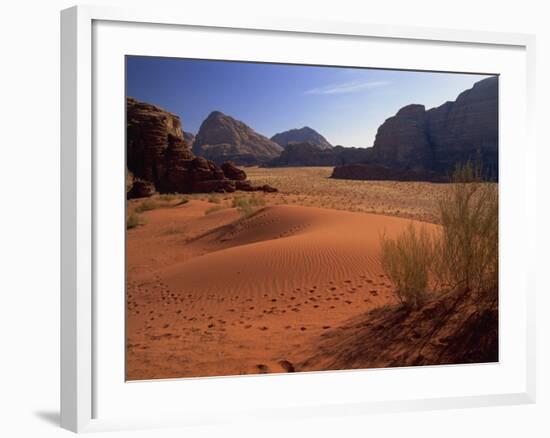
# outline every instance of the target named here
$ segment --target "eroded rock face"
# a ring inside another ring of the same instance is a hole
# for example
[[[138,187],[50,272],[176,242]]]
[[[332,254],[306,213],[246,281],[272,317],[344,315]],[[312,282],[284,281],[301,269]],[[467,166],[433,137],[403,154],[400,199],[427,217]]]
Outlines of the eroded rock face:
[[[127,175],[126,182],[128,198],[134,198],[152,196],[156,191],[163,193],[230,192],[237,190],[237,182],[246,183],[246,173],[231,163],[223,163],[222,167],[203,157],[195,157],[189,145],[192,135],[183,131],[179,117],[166,111],[159,107],[127,97]],[[263,190],[263,187],[255,187],[248,183],[247,190]]]
[[[145,180],[139,179],[134,179],[132,185],[130,189],[127,193],[127,197],[128,199],[148,197],[152,196],[155,192],[155,186],[150,182]]]
[[[219,164],[225,161],[233,161],[239,165],[255,165],[264,163],[278,156],[282,150],[281,146],[256,132],[245,124],[218,111],[214,111],[202,123],[194,142],[193,150],[196,155],[202,156]]]
[[[494,177],[498,177],[498,77],[492,77],[475,83],[472,88],[461,93],[454,102],[448,102],[441,106],[427,111],[427,128],[434,155],[434,170],[441,172],[453,169],[454,163],[468,159],[479,159],[488,173]]]
[[[293,129],[280,133],[274,135],[271,139],[274,142],[285,148],[292,143],[299,143],[308,142],[317,146],[321,149],[332,149],[332,145],[319,133],[308,126],[298,129]]]
[[[359,176],[360,171],[372,171],[379,175],[385,175],[387,179],[398,179],[403,176],[403,172],[410,172],[409,175],[433,175],[434,180],[439,180],[451,174],[457,164],[469,161],[480,162],[487,178],[498,180],[498,77],[491,77],[475,83],[472,88],[461,93],[454,102],[448,102],[438,107],[426,111],[423,105],[409,105],[400,109],[395,116],[389,118],[379,127],[374,144],[360,163],[380,166],[386,169],[383,173],[379,168],[359,167],[335,170],[333,177],[337,178],[348,177],[353,174]],[[373,179],[372,175],[363,175],[362,179]],[[395,171],[395,178],[391,178],[391,171]]]
[[[186,145],[179,117],[156,106],[128,97],[127,102],[127,166],[129,171],[133,173],[134,177],[151,182],[159,191],[171,191],[171,178],[176,168],[182,165],[182,161],[194,158],[192,152]]]
[[[227,161],[221,165],[221,168],[225,177],[230,180],[243,181],[247,179],[247,176],[244,170],[238,168],[233,162]]]
[[[374,150],[376,157],[376,161],[387,167],[392,168],[419,171],[430,169],[433,164],[432,148],[428,139],[426,110],[423,105],[412,104],[400,109],[396,115],[386,120],[378,129],[374,144]]]

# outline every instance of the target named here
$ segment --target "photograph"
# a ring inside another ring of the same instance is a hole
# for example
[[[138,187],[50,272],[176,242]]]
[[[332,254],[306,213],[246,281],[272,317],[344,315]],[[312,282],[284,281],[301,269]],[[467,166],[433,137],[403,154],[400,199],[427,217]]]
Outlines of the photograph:
[[[125,376],[128,381],[492,363],[499,361],[499,75],[486,72],[421,71],[334,65],[315,65],[126,55],[125,60],[125,99],[126,169],[126,193],[125,298]]]

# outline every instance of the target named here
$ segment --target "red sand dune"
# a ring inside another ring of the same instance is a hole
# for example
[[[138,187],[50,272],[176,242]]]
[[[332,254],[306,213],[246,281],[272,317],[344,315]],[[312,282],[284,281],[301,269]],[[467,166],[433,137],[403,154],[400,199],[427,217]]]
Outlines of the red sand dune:
[[[292,371],[296,363],[304,363],[300,353],[313,338],[348,319],[375,307],[397,302],[390,283],[384,276],[379,263],[380,235],[384,233],[391,237],[402,231],[411,221],[394,217],[299,206],[269,206],[247,219],[240,219],[236,209],[224,209],[205,216],[204,212],[211,204],[192,200],[187,205],[146,212],[147,224],[128,233],[128,379],[205,376]],[[425,224],[429,229],[437,226]]]

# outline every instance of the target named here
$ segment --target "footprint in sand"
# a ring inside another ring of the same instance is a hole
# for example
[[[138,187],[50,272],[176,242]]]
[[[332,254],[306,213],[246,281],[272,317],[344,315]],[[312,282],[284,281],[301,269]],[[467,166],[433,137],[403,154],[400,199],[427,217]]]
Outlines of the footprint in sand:
[[[263,364],[257,364],[256,367],[259,372],[263,374],[269,372],[269,367],[267,365]]]
[[[279,363],[280,365],[285,371],[290,373],[295,372],[295,368],[293,364],[287,360],[281,360]]]

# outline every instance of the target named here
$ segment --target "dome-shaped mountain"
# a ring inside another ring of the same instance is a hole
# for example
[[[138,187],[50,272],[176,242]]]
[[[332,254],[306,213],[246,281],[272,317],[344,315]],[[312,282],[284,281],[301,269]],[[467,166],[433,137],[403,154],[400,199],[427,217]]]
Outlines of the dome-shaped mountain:
[[[244,123],[218,111],[213,111],[202,123],[194,141],[193,150],[196,155],[202,156],[219,164],[229,159],[239,165],[252,165],[264,163],[280,155],[283,148],[279,145],[258,133]]]
[[[320,134],[308,126],[298,129],[292,129],[275,135],[270,139],[284,148],[291,143],[299,143],[308,142],[318,146],[321,149],[332,149],[333,146]]]

